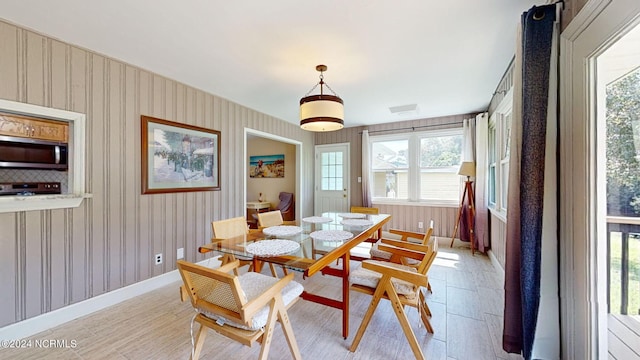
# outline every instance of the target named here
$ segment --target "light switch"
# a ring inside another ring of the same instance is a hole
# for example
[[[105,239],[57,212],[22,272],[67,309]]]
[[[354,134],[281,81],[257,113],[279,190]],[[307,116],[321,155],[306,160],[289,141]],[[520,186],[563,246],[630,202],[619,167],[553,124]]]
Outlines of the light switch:
[[[357,179],[358,183],[361,183],[362,181],[362,177],[358,177]]]

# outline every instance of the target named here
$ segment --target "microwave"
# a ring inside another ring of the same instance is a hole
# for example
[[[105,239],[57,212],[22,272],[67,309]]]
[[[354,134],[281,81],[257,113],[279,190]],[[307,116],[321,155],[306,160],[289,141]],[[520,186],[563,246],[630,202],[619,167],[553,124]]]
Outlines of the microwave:
[[[50,141],[28,138],[24,138],[8,136],[0,136],[0,168],[41,169],[51,169],[63,171],[68,170],[68,144],[59,142]]]

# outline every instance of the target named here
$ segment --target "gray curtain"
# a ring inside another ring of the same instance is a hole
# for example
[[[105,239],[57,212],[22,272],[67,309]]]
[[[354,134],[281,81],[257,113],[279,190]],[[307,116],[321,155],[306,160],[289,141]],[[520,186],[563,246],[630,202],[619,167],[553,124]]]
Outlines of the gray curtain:
[[[556,160],[557,138],[556,94],[549,95],[556,90],[557,82],[555,78],[557,67],[557,53],[555,48],[556,4],[534,7],[522,15],[521,42],[516,52],[510,162],[505,272],[505,297],[503,347],[507,352],[520,353],[528,360],[533,356],[534,342],[537,338],[541,293],[542,254],[543,240],[551,245],[549,253],[553,256],[558,251],[554,247],[557,225],[557,187],[556,183],[557,169]]]

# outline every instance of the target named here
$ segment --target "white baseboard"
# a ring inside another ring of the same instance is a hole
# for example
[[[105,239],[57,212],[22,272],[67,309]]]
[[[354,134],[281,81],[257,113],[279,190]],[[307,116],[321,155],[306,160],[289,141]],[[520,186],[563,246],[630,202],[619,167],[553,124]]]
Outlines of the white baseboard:
[[[23,339],[81,317],[106,308],[132,298],[178,281],[181,279],[177,269],[164,274],[121,288],[94,297],[59,309],[0,328],[0,340],[14,340]],[[220,265],[217,257],[204,260],[198,263],[209,267],[215,267]],[[178,297],[178,293],[176,289],[176,300]]]

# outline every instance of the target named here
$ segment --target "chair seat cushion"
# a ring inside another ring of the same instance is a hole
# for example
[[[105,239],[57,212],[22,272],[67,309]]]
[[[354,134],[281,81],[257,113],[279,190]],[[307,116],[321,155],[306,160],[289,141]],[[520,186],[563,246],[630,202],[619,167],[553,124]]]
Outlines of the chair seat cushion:
[[[377,258],[389,260],[392,256],[391,252],[383,251],[378,249],[378,245],[380,244],[380,241],[377,241],[377,242],[373,244],[370,250],[370,254],[372,257]]]
[[[280,279],[254,272],[248,272],[237,277],[241,287],[245,294],[247,301],[251,301],[259,296],[276,283]],[[258,330],[264,327],[267,323],[269,312],[269,306],[265,306],[254,315],[249,326],[233,321],[235,320],[225,318],[219,315],[207,312],[202,313],[206,316],[215,320],[219,323],[225,324],[245,330]],[[282,296],[283,302],[286,307],[297,298],[300,296],[304,289],[302,285],[295,281],[291,281],[282,289]]]
[[[380,273],[362,267],[358,267],[351,272],[349,278],[351,284],[361,285],[372,288],[376,288],[382,276]],[[403,280],[392,278],[392,283],[396,291],[400,295],[405,295],[408,299],[412,299],[416,297],[415,286],[411,283]],[[372,260],[365,260],[364,262],[381,264],[416,273],[418,271],[414,268],[409,266],[382,261]]]

